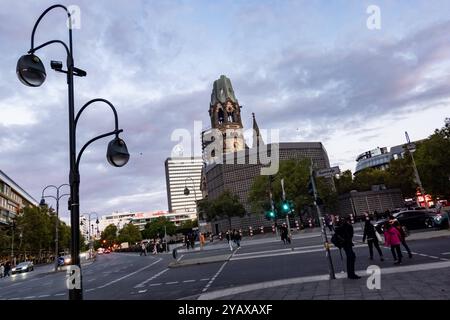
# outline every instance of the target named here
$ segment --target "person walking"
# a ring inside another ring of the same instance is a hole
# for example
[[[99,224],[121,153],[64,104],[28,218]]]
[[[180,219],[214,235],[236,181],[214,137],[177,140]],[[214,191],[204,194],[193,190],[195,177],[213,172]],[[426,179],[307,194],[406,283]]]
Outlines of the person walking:
[[[147,251],[146,246],[144,242],[142,242],[141,245],[141,249],[140,256],[145,255],[145,256],[147,255]]]
[[[9,276],[10,276],[11,264],[10,260],[9,262],[8,260],[5,264],[4,269],[4,277]]]
[[[281,241],[282,240],[284,244],[287,244],[288,240],[288,232],[287,227],[285,223],[284,222],[280,228],[281,237]]]
[[[0,265],[0,278],[3,278],[4,276],[4,266],[2,262]]]
[[[239,231],[235,230],[234,233],[234,240],[238,248],[240,247],[241,236]]]
[[[203,246],[205,245],[205,237],[203,233],[200,233],[199,239],[200,245],[200,250],[203,250]]]
[[[390,215],[389,220],[390,218],[389,223],[393,225],[399,232],[401,237],[400,238],[401,244],[404,246],[408,253],[409,258],[412,258],[412,253],[409,247],[406,242],[406,235],[405,231],[398,220],[392,215]]]
[[[379,254],[381,262],[382,261],[384,261],[383,254],[381,249],[379,245],[379,241],[377,236],[377,232],[375,228],[371,222],[372,219],[373,221],[373,217],[371,217],[367,216],[366,219],[364,229],[363,237],[363,241],[364,243],[367,238],[367,243],[369,248],[370,258],[370,260],[373,260],[373,246],[375,247]]]
[[[401,237],[400,233],[397,228],[394,227],[392,223],[386,222],[385,225],[385,229],[384,233],[385,239],[385,244],[386,246],[390,246],[393,257],[396,265],[401,264],[402,262],[402,255],[400,247],[401,241]]]
[[[226,235],[226,239],[229,245],[230,249],[230,251],[233,251],[232,236],[231,230],[227,230]]]
[[[349,215],[345,220],[342,221],[340,226],[335,229],[335,234],[341,239],[342,243],[342,247],[345,251],[347,263],[347,277],[350,279],[359,279],[362,278],[355,273],[355,266],[356,256],[353,250],[354,245],[352,240],[354,232],[353,227],[351,224],[351,219]]]

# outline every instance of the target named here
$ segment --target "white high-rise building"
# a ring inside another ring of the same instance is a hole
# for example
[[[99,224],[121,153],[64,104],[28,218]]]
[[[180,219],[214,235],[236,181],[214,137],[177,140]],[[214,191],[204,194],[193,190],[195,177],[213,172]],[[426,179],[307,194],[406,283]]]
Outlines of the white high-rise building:
[[[169,213],[183,214],[183,215],[187,214],[191,220],[197,219],[196,200],[202,200],[202,193],[200,189],[203,161],[201,157],[177,157],[175,158],[167,158],[165,162],[166,182]],[[190,192],[187,196],[185,192],[186,187]]]

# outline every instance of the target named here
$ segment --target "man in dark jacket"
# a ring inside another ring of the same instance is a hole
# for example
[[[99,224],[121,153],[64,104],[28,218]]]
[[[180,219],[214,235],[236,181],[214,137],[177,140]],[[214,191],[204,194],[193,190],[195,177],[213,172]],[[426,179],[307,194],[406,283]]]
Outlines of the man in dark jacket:
[[[349,279],[360,279],[360,276],[356,275],[355,270],[355,264],[356,256],[353,250],[353,243],[352,241],[354,232],[353,227],[350,222],[352,218],[347,217],[342,223],[335,231],[343,240],[342,248],[344,249],[346,255],[347,263],[347,274]]]
[[[379,245],[379,242],[377,237],[375,227],[372,225],[371,220],[374,219],[368,216],[367,215],[364,228],[364,232],[362,241],[365,242],[366,238],[368,244],[370,256],[370,260],[373,260],[373,246],[375,247],[379,254],[381,262],[382,261],[384,261],[382,251]]]

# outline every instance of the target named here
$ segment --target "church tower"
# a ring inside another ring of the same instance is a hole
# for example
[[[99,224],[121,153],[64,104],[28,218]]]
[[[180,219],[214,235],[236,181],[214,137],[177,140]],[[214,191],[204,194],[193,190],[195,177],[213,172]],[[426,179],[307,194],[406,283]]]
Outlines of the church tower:
[[[220,130],[222,132],[223,140],[223,154],[240,151],[245,149],[245,142],[243,134],[243,127],[241,119],[241,107],[236,99],[230,79],[223,75],[222,74],[218,80],[214,81],[209,111],[211,122],[211,128]]]

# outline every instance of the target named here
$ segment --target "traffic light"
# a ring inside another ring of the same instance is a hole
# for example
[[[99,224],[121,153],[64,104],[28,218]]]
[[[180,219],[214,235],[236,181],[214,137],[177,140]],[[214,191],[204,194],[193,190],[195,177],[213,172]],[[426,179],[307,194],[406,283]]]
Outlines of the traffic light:
[[[276,214],[274,210],[270,210],[266,212],[266,218],[269,220],[275,220],[276,218]]]
[[[287,215],[291,213],[292,206],[291,204],[292,202],[288,200],[284,200],[281,204],[281,212],[286,215]]]

